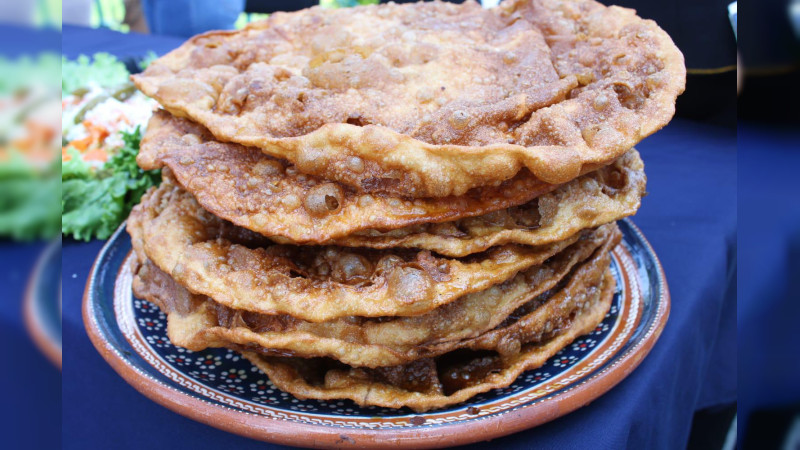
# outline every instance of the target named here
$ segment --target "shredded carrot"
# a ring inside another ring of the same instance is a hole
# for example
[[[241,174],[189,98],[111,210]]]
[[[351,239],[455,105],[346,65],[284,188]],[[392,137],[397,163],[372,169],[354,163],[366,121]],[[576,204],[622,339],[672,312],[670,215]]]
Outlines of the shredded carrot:
[[[66,162],[71,160],[71,155],[67,152],[67,148],[68,150],[69,146],[63,146],[62,149],[62,162]]]
[[[74,140],[69,143],[69,146],[71,146],[82,152],[86,150],[90,146],[92,142],[92,136],[86,136],[85,138],[79,139]]]
[[[28,120],[25,124],[26,134],[22,137],[11,142],[12,146],[25,154],[27,159],[31,161],[46,162],[50,161],[53,157],[51,143],[55,135],[55,130],[46,124],[41,123],[34,120]]]
[[[66,147],[72,147],[83,153],[83,159],[89,161],[97,161],[104,162],[108,159],[108,155],[103,148],[104,141],[109,135],[109,131],[103,127],[96,125],[86,119],[82,124],[88,132],[87,136],[83,138],[71,141],[68,145],[62,148],[62,161],[69,161],[70,157],[66,151]]]
[[[108,158],[108,154],[104,150],[100,148],[95,148],[83,153],[83,157],[84,161],[93,161],[106,162]]]
[[[89,132],[89,135],[93,137],[93,142],[98,144],[105,140],[105,138],[109,135],[109,131],[105,128],[101,126],[93,124],[92,122],[86,120],[82,122],[84,126]]]

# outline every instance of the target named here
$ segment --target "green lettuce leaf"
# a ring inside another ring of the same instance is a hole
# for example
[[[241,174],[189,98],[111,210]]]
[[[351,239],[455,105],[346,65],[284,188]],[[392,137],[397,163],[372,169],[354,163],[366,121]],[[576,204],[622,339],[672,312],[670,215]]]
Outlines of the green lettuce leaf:
[[[141,197],[150,187],[155,186],[160,182],[160,171],[144,171],[139,168],[135,160],[139,150],[141,132],[138,126],[135,131],[123,134],[124,147],[107,162],[101,170],[93,172],[86,163],[75,157],[62,165],[62,232],[79,240],[107,239],[127,217],[134,205],[140,201]]]
[[[124,218],[123,214],[126,190],[124,180],[111,177],[103,179],[73,179],[62,182],[62,233],[69,235],[78,240],[89,240],[95,237],[102,239],[108,238]]]
[[[60,60],[57,53],[44,52],[37,55],[29,55],[10,60],[0,55],[0,96],[12,95],[37,89],[45,89],[49,92],[57,89],[63,56]]]
[[[62,56],[62,95],[68,95],[81,88],[85,88],[93,83],[105,88],[111,88],[127,83],[130,75],[124,64],[112,55],[103,52],[94,54],[93,58],[83,55],[72,61]]]

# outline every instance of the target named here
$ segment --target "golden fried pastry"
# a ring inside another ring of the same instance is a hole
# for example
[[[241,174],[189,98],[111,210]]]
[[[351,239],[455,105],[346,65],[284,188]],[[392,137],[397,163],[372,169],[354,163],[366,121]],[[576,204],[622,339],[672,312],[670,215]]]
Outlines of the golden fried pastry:
[[[359,404],[424,411],[462,402],[479,393],[510,385],[521,372],[535,367],[602,321],[615,293],[610,251],[622,240],[615,221],[637,212],[646,184],[643,163],[633,145],[669,122],[685,82],[683,56],[663,30],[628,9],[604,6],[592,0],[508,0],[488,11],[475,2],[394,4],[276,13],[239,31],[211,32],[194,37],[132,78],[138,87],[165,107],[151,118],[136,161],[143,170],[163,169],[163,184],[147,193],[131,213],[127,226],[135,253],[133,291],[167,313],[167,334],[174,344],[195,351],[222,346],[244,353],[277,387],[300,398],[350,399]]]
[[[500,246],[460,259],[442,257],[426,250],[396,249],[375,250],[338,247],[310,247],[276,244],[257,234],[231,225],[202,209],[191,195],[166,179],[160,187],[145,195],[128,218],[128,229],[135,247],[160,268],[191,291],[208,296],[228,307],[267,314],[288,314],[304,320],[319,322],[352,315],[369,317],[418,315],[444,305],[466,294],[481,291],[512,278],[518,272],[543,262],[577,240],[578,235],[538,247],[511,245]]]
[[[212,32],[194,37],[132,78],[138,87],[176,116],[191,118],[208,128],[218,139],[260,148],[264,153],[290,161],[300,172],[349,185],[360,192],[384,193],[415,198],[461,195],[476,187],[491,186],[514,178],[526,169],[544,183],[561,184],[610,162],[668,122],[685,83],[684,58],[667,34],[652,21],[640,19],[632,10],[604,6],[592,0],[511,0],[492,10],[484,10],[476,2],[392,4],[340,9],[313,8],[293,13],[276,13],[239,31]]]
[[[601,286],[590,290],[589,298],[578,312],[569,318],[560,329],[553,331],[549,340],[522,344],[517,353],[504,357],[493,351],[459,349],[436,358],[418,360],[406,365],[372,369],[351,367],[327,358],[310,359],[287,357],[264,356],[254,352],[244,351],[243,355],[260,368],[278,388],[302,399],[311,398],[324,400],[350,399],[362,406],[372,405],[393,408],[409,407],[417,413],[462,402],[480,393],[510,385],[522,372],[541,366],[552,356],[579,336],[588,333],[602,321],[612,302],[615,286],[614,277],[607,270]]]
[[[632,149],[610,165],[566,183],[554,191],[543,195],[526,204],[475,217],[448,222],[421,224],[387,232],[367,231],[334,240],[333,244],[356,247],[383,248],[396,248],[401,247],[426,249],[446,256],[459,257],[485,250],[493,246],[508,244],[542,245],[563,239],[583,229],[591,228],[632,215],[638,210],[641,198],[645,195],[646,181],[643,164],[636,150]]]
[[[218,142],[202,127],[185,119],[178,119],[160,110],[151,119],[137,159],[138,164],[146,171],[167,166],[178,182],[194,195],[205,209],[240,226],[269,236],[282,237],[296,243],[320,243],[366,229],[390,230],[421,223],[442,221],[474,216],[524,203],[557,187],[522,174],[495,187],[478,188],[463,196],[438,198],[412,199],[381,194],[360,194],[342,185],[299,173],[294,166],[240,145]]]
[[[542,264],[528,269],[499,286],[465,296],[421,316],[370,318],[349,317],[321,323],[306,322],[287,315],[266,315],[234,310],[223,306],[204,296],[193,295],[148,261],[142,264],[134,280],[134,294],[157,304],[168,316],[168,335],[174,344],[196,351],[211,347],[243,347],[264,353],[311,357],[330,357],[352,366],[376,367],[403,364],[417,359],[436,356],[460,347],[491,348],[505,354],[518,350],[520,339],[529,340],[518,329],[523,326],[530,334],[549,332],[558,322],[580,306],[589,286],[598,282],[608,265],[608,250],[618,242],[620,236],[615,227],[607,226],[593,232]],[[488,332],[504,322],[513,321],[513,317],[527,317],[528,323],[504,327]]]
[[[539,245],[567,237],[581,229],[594,227],[635,213],[645,189],[643,165],[634,148],[610,165],[565,184],[548,194],[539,195],[557,187],[540,184],[530,177],[507,182],[496,188],[479,188],[467,196],[433,199],[403,199],[380,194],[357,194],[352,189],[297,173],[293,166],[286,166],[273,158],[237,145],[216,142],[202,127],[187,120],[172,117],[162,111],[152,118],[138,158],[139,164],[147,170],[167,166],[180,184],[190,191],[205,209],[224,219],[284,243],[312,243],[375,248],[406,247],[420,248],[456,257],[485,250],[491,246],[512,243]],[[518,207],[507,208],[538,196],[540,198]],[[457,221],[433,223],[460,217],[469,217]]]

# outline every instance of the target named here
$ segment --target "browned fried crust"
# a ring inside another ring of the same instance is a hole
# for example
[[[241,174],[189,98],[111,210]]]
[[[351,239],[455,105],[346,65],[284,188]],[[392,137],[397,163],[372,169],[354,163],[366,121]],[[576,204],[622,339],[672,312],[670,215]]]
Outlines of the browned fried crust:
[[[261,356],[253,352],[243,352],[244,356],[259,367],[278,388],[302,399],[311,398],[324,400],[339,399],[350,399],[362,406],[373,405],[394,408],[408,407],[419,412],[460,403],[480,393],[510,385],[522,372],[541,366],[546,360],[579,336],[589,332],[600,323],[610,307],[616,283],[608,270],[600,287],[591,293],[589,301],[549,340],[522,345],[517,353],[504,357],[495,352],[458,350],[433,359],[424,359],[399,367],[374,369],[354,368],[329,360]]]
[[[459,6],[440,2],[373,6],[333,10],[313,8],[295,13],[273,14],[270,18],[234,32],[213,32],[195,37],[176,50],[152,63],[145,72],[132,78],[139,88],[177,116],[189,117],[209,128],[217,138],[260,148],[267,154],[288,160],[302,172],[341,182],[358,190],[416,197],[447,197],[514,178],[524,167],[546,183],[563,183],[614,160],[646,136],[664,126],[674,114],[675,99],[685,86],[685,68],[681,52],[654,22],[637,17],[632,10],[604,6],[591,0],[512,0],[489,12],[471,1]]]
[[[287,315],[272,316],[231,309],[218,304],[203,296],[192,295],[168,276],[146,260],[134,280],[134,291],[137,296],[158,304],[168,315],[168,334],[174,344],[196,351],[209,347],[237,347],[265,353],[310,357],[330,357],[350,365],[373,367],[403,364],[420,358],[436,356],[460,347],[495,349],[504,354],[518,350],[520,341],[531,341],[535,332],[544,335],[558,328],[558,323],[581,305],[590,285],[597,283],[608,265],[608,252],[619,240],[619,231],[606,227],[587,236],[544,263],[527,270],[499,286],[465,296],[449,304],[420,316],[408,317],[365,318],[351,317],[320,323],[306,322]],[[519,332],[519,325],[501,327],[495,332],[486,333],[502,323],[510,323],[527,316],[530,323],[524,326],[528,334]]]
[[[562,185],[557,189],[521,206],[509,208],[484,215],[448,222],[417,225],[387,232],[367,231],[336,239],[333,243],[347,246],[377,248],[424,248],[450,257],[460,257],[485,250],[493,246],[508,244],[541,245],[557,241],[584,229],[588,229],[632,215],[639,209],[641,199],[645,194],[646,179],[643,164],[634,148],[611,164]]]
[[[192,196],[166,179],[160,187],[146,194],[130,215],[128,229],[135,247],[162,269],[193,292],[206,295],[227,306],[268,314],[287,314],[310,321],[322,321],[353,315],[369,317],[418,315],[449,303],[463,295],[487,289],[512,277],[518,272],[541,263],[562,250],[580,237],[575,235],[554,243],[536,247],[513,245],[500,246],[463,258],[447,258],[424,250],[398,249],[371,250],[330,246],[318,247],[274,244],[261,236],[231,225],[202,209]]]
[[[406,247],[421,248],[456,257],[482,251],[492,246],[512,243],[538,245],[564,238],[582,229],[594,227],[618,219],[635,212],[645,188],[643,164],[634,148],[611,164],[561,186],[542,185],[533,178],[520,176],[495,188],[478,188],[461,197],[425,199],[407,199],[378,194],[359,194],[348,188],[310,176],[299,174],[294,168],[252,149],[216,141],[201,127],[186,120],[172,117],[162,111],[152,118],[138,157],[139,164],[147,170],[166,166],[179,183],[192,193],[205,209],[240,226],[288,243],[313,243],[376,248]],[[537,197],[526,205],[514,206]],[[330,210],[324,199],[332,201]],[[442,221],[463,218],[457,221]]]
[[[383,194],[363,194],[336,183],[299,173],[295,167],[251,148],[217,141],[202,127],[187,120],[173,117],[163,111],[157,111],[150,121],[136,162],[146,171],[167,166],[178,182],[194,195],[204,208],[233,223],[268,236],[279,237],[298,243],[321,243],[367,229],[391,230],[420,223],[437,222],[479,215],[524,203],[559,186],[544,183],[524,173],[495,187],[477,188],[465,195],[440,198],[411,199]]]

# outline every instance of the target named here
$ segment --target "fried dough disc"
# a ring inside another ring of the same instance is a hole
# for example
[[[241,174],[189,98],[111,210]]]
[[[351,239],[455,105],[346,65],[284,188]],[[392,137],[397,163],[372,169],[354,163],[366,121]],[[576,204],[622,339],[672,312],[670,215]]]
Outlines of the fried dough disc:
[[[281,354],[308,357],[330,357],[352,366],[376,367],[398,365],[422,358],[435,356],[465,345],[478,345],[482,348],[495,344],[494,348],[506,353],[519,342],[519,333],[510,328],[508,333],[487,334],[487,338],[475,342],[469,341],[499,325],[510,315],[525,316],[529,310],[536,310],[538,324],[527,328],[533,332],[549,332],[558,317],[564,317],[578,306],[586,285],[603,273],[608,263],[608,250],[618,242],[619,232],[608,227],[576,243],[541,265],[530,268],[498,287],[465,296],[449,304],[420,316],[370,319],[351,317],[320,323],[305,322],[286,315],[270,316],[234,310],[224,307],[203,296],[192,295],[168,276],[146,261],[134,280],[134,294],[157,304],[168,316],[168,335],[174,344],[197,352],[206,348],[236,346]],[[564,279],[570,271],[574,272],[568,281]]]
[[[219,139],[261,148],[267,154],[288,160],[302,172],[346,184],[363,192],[381,192],[417,198],[462,195],[471,189],[511,179],[525,167],[544,183],[561,184],[611,161],[669,121],[686,80],[683,56],[666,33],[653,22],[639,18],[632,10],[605,6],[591,0],[521,0],[505,2],[493,10],[484,10],[475,1],[457,5],[437,2],[334,9],[313,8],[293,13],[276,13],[239,31],[212,32],[194,37],[132,78],[138,87],[174,114],[202,123]]]
[[[323,400],[350,399],[362,406],[377,406],[393,408],[407,407],[420,412],[460,403],[478,394],[511,385],[522,372],[541,366],[551,357],[578,337],[591,331],[602,321],[612,302],[615,286],[613,277],[608,270],[600,288],[595,289],[588,302],[556,335],[547,341],[526,344],[513,356],[502,357],[498,353],[489,351],[457,350],[436,358],[419,360],[406,365],[375,369],[353,368],[326,358],[305,359],[301,358],[263,356],[253,352],[243,352],[244,356],[261,369],[278,388],[302,399],[310,398]]]
[[[645,195],[646,179],[643,164],[636,149],[632,149],[610,165],[562,185],[553,192],[543,195],[527,204],[476,217],[441,223],[416,225],[388,232],[368,231],[335,240],[335,244],[355,247],[388,248],[406,247],[427,249],[446,256],[459,257],[485,250],[493,246],[507,244],[541,245],[557,241],[584,229],[592,228],[633,214],[639,209],[641,198]]]
[[[418,315],[449,303],[463,295],[487,289],[512,277],[518,272],[543,262],[577,240],[578,235],[553,243],[536,247],[512,245],[500,246],[460,259],[445,258],[426,251],[403,249],[372,250],[337,247],[319,247],[280,245],[252,232],[233,226],[202,209],[191,195],[173,184],[167,176],[160,187],[149,192],[133,210],[128,221],[128,230],[136,246],[159,267],[192,292],[208,296],[229,307],[267,314],[288,314],[301,319],[318,322],[348,316],[380,317]]]
[[[253,149],[234,144],[217,142],[204,128],[185,119],[179,119],[159,110],[150,120],[137,161],[142,168],[149,170],[167,166],[180,184],[193,194],[205,209],[240,226],[270,236],[282,237],[297,243],[319,243],[370,228],[389,230],[420,223],[436,222],[474,216],[524,203],[557,187],[537,180],[526,171],[515,178],[495,187],[478,188],[463,196],[421,199],[398,198],[381,194],[359,194],[341,185],[298,173],[294,167]]]
[[[152,118],[138,158],[139,163],[145,170],[168,166],[179,182],[191,192],[204,208],[238,225],[271,237],[297,243],[325,243],[348,246],[380,248],[403,247],[423,248],[449,256],[459,257],[505,243],[537,245],[561,239],[582,229],[594,227],[635,213],[645,187],[643,165],[636,151],[632,149],[610,165],[572,181],[526,205],[456,222],[414,225],[387,232],[367,230],[358,235],[351,234],[371,227],[389,229],[424,221],[428,222],[474,215],[518,204],[555,187],[537,184],[532,178],[519,179],[498,188],[475,189],[475,195],[455,198],[403,200],[383,195],[357,194],[336,184],[321,182],[313,177],[298,174],[291,168],[270,157],[234,144],[218,143],[199,125],[158,112]],[[326,188],[336,206],[330,210],[325,201]]]

